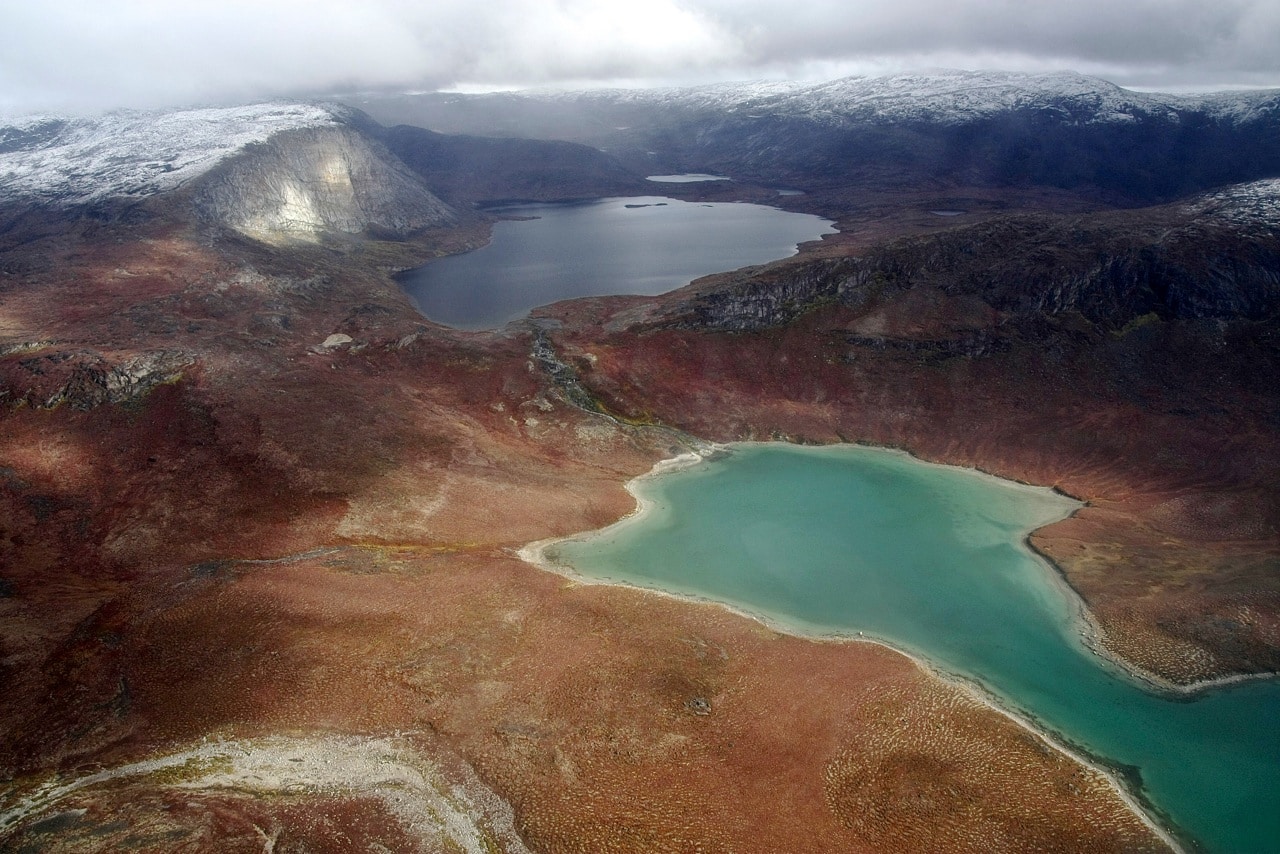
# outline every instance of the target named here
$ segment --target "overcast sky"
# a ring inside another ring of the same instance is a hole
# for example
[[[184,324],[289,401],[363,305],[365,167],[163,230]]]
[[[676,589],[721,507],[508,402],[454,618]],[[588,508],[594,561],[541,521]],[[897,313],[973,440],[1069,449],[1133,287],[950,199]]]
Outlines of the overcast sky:
[[[943,67],[1042,71],[1071,69],[1128,86],[1171,90],[1280,85],[1280,0],[726,0],[205,0],[0,0],[0,111],[6,114],[213,103],[369,89],[460,89],[696,83],[740,79],[826,79],[838,76]]]

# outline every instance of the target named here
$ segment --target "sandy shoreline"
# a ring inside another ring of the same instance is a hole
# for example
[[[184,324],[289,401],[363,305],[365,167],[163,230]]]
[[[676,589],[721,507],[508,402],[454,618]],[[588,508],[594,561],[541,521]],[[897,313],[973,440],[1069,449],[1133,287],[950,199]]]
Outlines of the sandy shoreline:
[[[786,444],[771,442],[737,442],[729,444],[715,444],[700,452],[688,452],[659,461],[648,471],[623,485],[637,502],[634,510],[604,528],[529,543],[515,552],[520,559],[542,570],[559,575],[579,584],[622,587],[685,603],[718,607],[759,623],[776,632],[816,642],[841,644],[864,643],[886,648],[911,660],[917,667],[941,681],[961,689],[979,703],[1034,734],[1048,746],[1105,778],[1118,796],[1145,825],[1172,850],[1184,854],[1188,849],[1151,814],[1148,805],[1126,787],[1117,773],[1102,762],[1062,742],[1034,720],[1001,704],[1000,698],[974,680],[942,668],[922,655],[902,648],[889,641],[859,632],[855,635],[795,620],[787,620],[706,596],[677,592],[611,579],[584,576],[565,565],[549,559],[545,552],[555,544],[604,534],[615,527],[642,519],[651,511],[654,503],[637,492],[638,485],[672,472],[690,468],[719,453],[731,452],[735,447]],[[1165,687],[1157,676],[1149,679],[1109,654],[1102,655],[1101,630],[1083,600],[1052,561],[1030,546],[1031,533],[1072,515],[1085,504],[1050,488],[1008,480],[975,468],[921,460],[905,450],[864,445],[847,446],[908,457],[921,464],[946,468],[980,477],[998,480],[1005,486],[1041,493],[1048,491],[1077,503],[1063,516],[1036,524],[1018,535],[1018,540],[1043,567],[1054,583],[1064,589],[1078,616],[1081,640],[1089,650],[1140,683],[1160,690]],[[1256,677],[1229,677],[1188,687],[1169,683],[1169,692],[1192,693]]]
[[[1114,667],[1130,680],[1153,692],[1183,699],[1236,685],[1277,678],[1280,672],[1262,672],[1243,674],[1232,674],[1186,683],[1180,683],[1159,675],[1113,652],[1106,644],[1106,632],[1088,606],[1087,602],[1056,563],[1032,544],[1030,539],[1031,531],[1022,543],[1032,555],[1045,566],[1053,581],[1073,604],[1080,638],[1085,647],[1096,657]]]

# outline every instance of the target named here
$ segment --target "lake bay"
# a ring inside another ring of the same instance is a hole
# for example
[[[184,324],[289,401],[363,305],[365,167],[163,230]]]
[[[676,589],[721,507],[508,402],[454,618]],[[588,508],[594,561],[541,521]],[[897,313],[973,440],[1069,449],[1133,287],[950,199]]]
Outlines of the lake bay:
[[[1023,542],[1028,532],[1071,513],[1078,503],[1044,489],[1026,487],[965,470],[925,464],[901,454],[860,447],[807,448],[767,444],[734,446],[727,456],[634,484],[647,509],[606,529],[554,544],[544,555],[586,576],[720,601],[802,634],[867,635],[921,657],[945,671],[977,682],[1003,705],[1032,719],[1057,738],[1126,773],[1137,794],[1211,852],[1276,851],[1280,822],[1280,680],[1251,681],[1190,695],[1167,694],[1137,680],[1084,645],[1079,600]]]

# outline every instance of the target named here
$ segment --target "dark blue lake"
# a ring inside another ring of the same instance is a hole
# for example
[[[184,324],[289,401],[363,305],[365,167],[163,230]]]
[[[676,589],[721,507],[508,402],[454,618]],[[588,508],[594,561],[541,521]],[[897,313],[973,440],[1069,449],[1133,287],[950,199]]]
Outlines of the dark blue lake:
[[[835,232],[829,220],[748,203],[693,203],[660,197],[607,198],[583,203],[511,205],[495,211],[505,216],[536,218],[497,222],[489,245],[469,253],[439,259],[399,277],[402,285],[425,316],[439,323],[463,329],[492,329],[526,315],[531,308],[577,297],[627,294],[654,295],[678,288],[701,276],[788,257],[796,252],[798,244]]]

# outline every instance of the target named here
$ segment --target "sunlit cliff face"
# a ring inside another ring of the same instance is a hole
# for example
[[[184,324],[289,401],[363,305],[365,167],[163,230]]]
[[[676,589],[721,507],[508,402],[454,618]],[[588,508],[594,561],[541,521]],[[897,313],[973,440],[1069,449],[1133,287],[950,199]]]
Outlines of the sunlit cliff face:
[[[327,130],[303,132],[288,144],[273,142],[249,148],[210,178],[200,192],[206,212],[215,219],[255,239],[272,243],[315,242],[322,233],[357,234],[372,228],[402,234],[452,221],[454,213],[401,165],[354,132]]]
[[[316,165],[315,181],[307,181],[306,174],[284,177],[278,181],[272,207],[258,212],[239,226],[241,230],[253,236],[277,243],[281,238],[313,242],[330,226],[323,210],[326,204],[352,210],[357,209],[350,162],[343,152],[334,152],[326,159]]]
[[[365,225],[356,214],[360,211],[351,174],[352,168],[348,152],[319,146],[314,160],[297,164],[290,170],[267,170],[258,205],[251,206],[233,225],[240,231],[254,238],[272,243],[296,241],[316,242],[322,232],[333,230],[355,232],[362,230]]]
[[[279,204],[242,223],[239,230],[269,240],[283,231],[292,237],[314,241],[323,222],[307,189],[291,181],[279,187]]]

